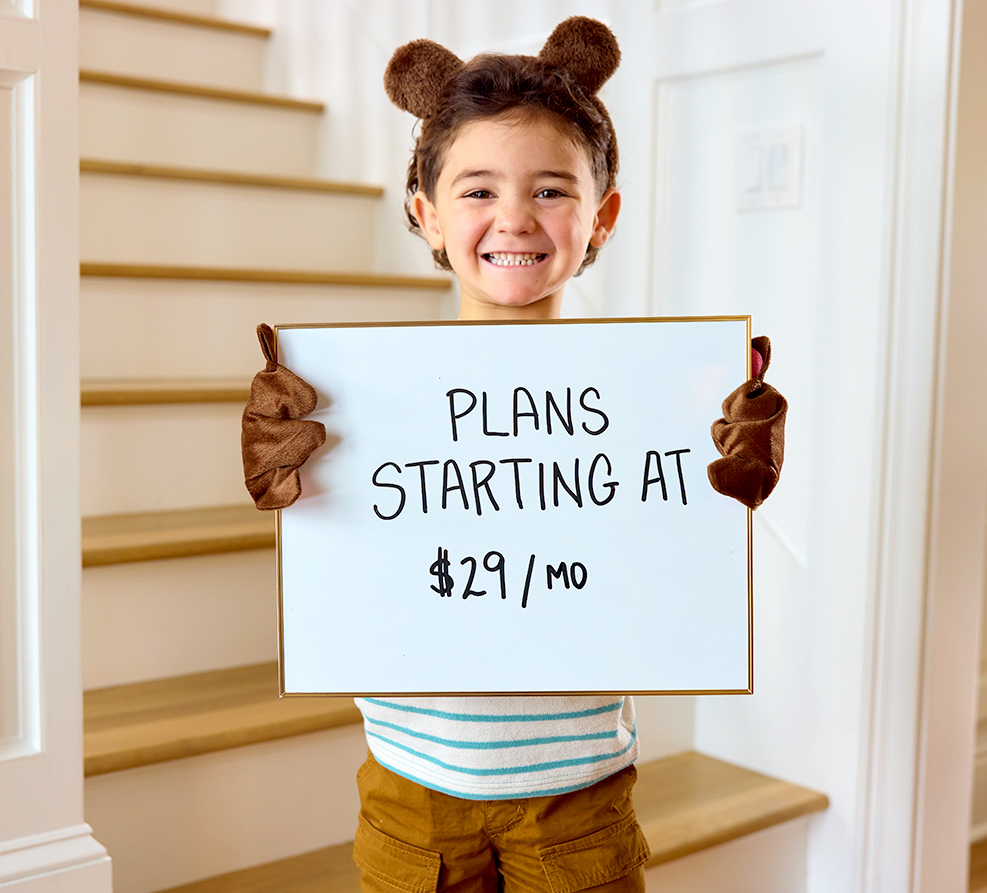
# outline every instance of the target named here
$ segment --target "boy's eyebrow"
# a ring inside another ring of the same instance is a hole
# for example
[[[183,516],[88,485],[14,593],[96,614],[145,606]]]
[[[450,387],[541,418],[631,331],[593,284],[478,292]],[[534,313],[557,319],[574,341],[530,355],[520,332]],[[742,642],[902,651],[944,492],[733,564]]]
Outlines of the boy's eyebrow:
[[[563,171],[543,170],[535,174],[536,178],[560,179],[571,182],[575,182],[579,179],[577,175],[568,171]]]
[[[465,180],[488,177],[492,176],[492,171],[488,170],[466,170],[459,173],[452,181],[452,185],[455,185]]]
[[[569,182],[577,182],[579,178],[576,174],[567,171],[544,170],[535,172],[529,176],[535,179],[557,179]],[[481,169],[477,170],[465,170],[461,172],[453,179],[452,183],[453,187],[463,181],[474,179],[480,179],[498,176],[497,172],[486,169]]]

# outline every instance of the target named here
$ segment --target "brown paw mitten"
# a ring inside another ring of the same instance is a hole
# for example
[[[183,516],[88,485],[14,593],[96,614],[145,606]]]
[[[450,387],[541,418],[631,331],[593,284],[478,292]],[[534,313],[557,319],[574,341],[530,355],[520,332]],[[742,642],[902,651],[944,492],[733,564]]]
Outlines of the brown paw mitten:
[[[319,422],[301,419],[316,407],[317,394],[311,386],[276,361],[273,330],[267,324],[260,324],[256,330],[267,362],[264,370],[257,373],[252,381],[250,395],[242,416],[241,445],[245,484],[258,509],[279,509],[291,505],[300,496],[301,488],[298,470],[313,450],[323,445],[326,437],[325,427]]]
[[[736,499],[751,509],[756,509],[774,489],[781,472],[784,450],[784,426],[788,403],[777,390],[763,381],[770,359],[770,341],[765,335],[752,339],[754,377],[729,395],[722,404],[723,417],[713,424],[711,431],[714,442],[722,457],[707,466],[710,483],[718,492]]]

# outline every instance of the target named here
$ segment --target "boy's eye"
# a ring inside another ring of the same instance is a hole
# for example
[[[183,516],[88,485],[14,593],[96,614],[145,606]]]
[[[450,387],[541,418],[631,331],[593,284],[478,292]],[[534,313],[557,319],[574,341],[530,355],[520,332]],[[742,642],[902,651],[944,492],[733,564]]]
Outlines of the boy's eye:
[[[554,199],[563,196],[564,194],[561,190],[553,188],[544,188],[537,193],[537,198]]]
[[[476,198],[485,199],[489,198],[493,195],[490,191],[483,189],[476,189],[466,194],[466,198]]]

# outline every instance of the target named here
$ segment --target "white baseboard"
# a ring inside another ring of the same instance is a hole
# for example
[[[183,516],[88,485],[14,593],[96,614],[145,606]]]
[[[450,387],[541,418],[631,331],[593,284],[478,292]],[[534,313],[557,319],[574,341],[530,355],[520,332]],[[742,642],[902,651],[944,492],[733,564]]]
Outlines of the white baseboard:
[[[82,824],[0,843],[0,887],[13,893],[106,893],[112,890],[111,875],[111,861],[104,847],[92,837],[92,830],[88,825]]]

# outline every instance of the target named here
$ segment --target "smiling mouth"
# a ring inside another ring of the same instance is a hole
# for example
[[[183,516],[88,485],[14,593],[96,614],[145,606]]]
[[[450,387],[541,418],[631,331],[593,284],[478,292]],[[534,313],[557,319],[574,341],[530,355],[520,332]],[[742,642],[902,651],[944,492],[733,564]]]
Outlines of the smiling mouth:
[[[492,253],[487,253],[482,255],[484,259],[493,264],[499,266],[529,266],[537,264],[546,258],[548,254],[542,253],[517,253],[496,252]]]

